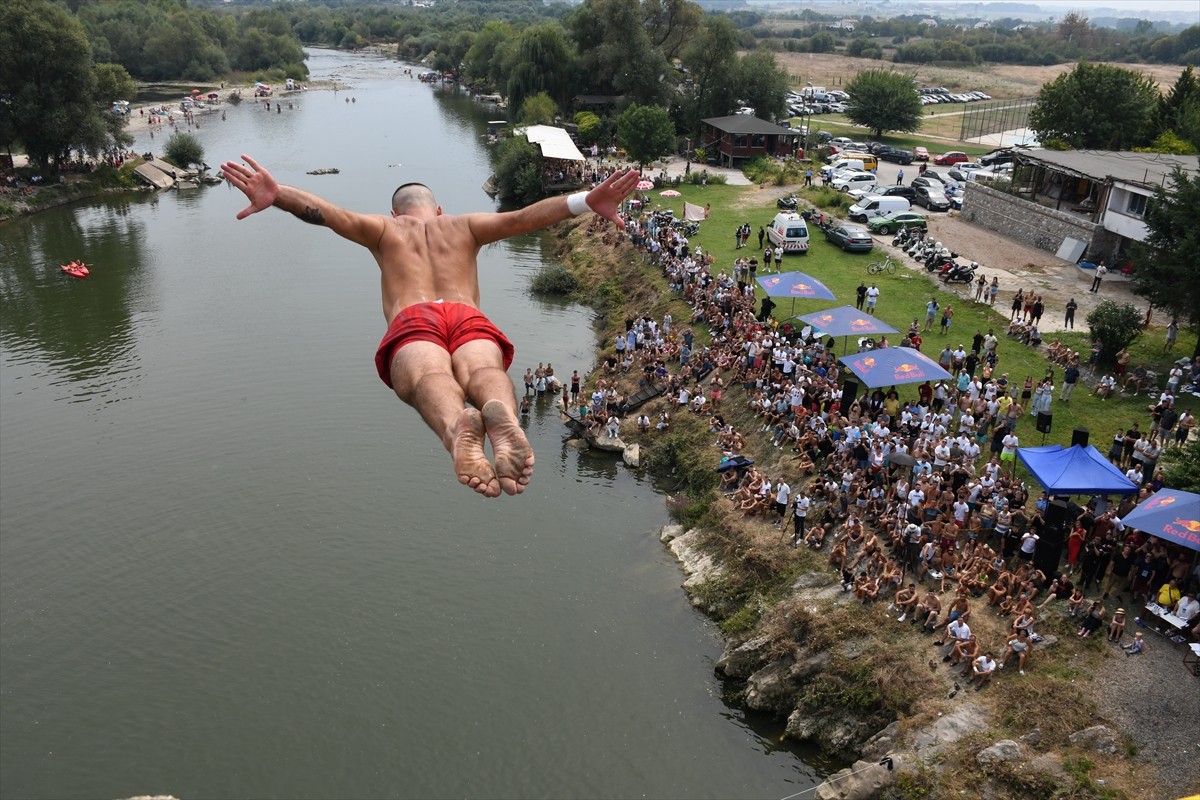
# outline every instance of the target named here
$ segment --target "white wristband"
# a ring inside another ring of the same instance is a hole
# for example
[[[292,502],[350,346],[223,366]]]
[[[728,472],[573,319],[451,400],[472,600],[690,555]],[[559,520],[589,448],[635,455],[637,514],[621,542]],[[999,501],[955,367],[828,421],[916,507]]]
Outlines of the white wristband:
[[[576,216],[592,210],[586,201],[587,192],[581,192],[570,194],[567,198],[568,209],[572,215]]]

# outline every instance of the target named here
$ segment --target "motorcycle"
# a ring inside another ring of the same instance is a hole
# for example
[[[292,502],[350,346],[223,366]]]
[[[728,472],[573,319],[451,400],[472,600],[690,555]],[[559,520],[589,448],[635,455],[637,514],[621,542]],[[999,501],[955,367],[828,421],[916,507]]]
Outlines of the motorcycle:
[[[777,199],[777,207],[782,210],[795,211],[798,206],[798,199],[794,194]]]
[[[930,272],[940,272],[941,268],[945,265],[947,261],[952,261],[956,254],[952,253],[949,249],[943,246],[934,251],[926,260],[924,263],[926,270]]]
[[[929,255],[929,250],[935,246],[940,247],[940,245],[932,240],[924,238],[917,238],[910,243],[906,250],[907,255],[917,260],[922,261]]]
[[[943,284],[953,282],[971,284],[974,280],[975,274],[979,263],[971,261],[969,265],[965,265],[954,262],[949,262],[946,269],[943,270],[942,275]]]
[[[892,247],[904,247],[909,242],[912,236],[908,227],[902,227],[893,238],[892,243]]]

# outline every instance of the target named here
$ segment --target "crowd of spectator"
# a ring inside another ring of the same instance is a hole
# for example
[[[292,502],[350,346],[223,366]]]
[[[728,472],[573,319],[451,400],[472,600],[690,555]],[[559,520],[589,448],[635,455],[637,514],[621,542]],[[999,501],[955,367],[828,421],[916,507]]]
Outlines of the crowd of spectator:
[[[1111,598],[1145,601],[1173,580],[1190,602],[1200,578],[1182,551],[1120,523],[1120,519],[1163,484],[1156,462],[1161,450],[1185,439],[1173,399],[1164,394],[1152,409],[1151,434],[1141,435],[1136,424],[1121,432],[1119,463],[1141,489],[1113,506],[1098,496],[1071,522],[1066,567],[1048,574],[1036,566],[1037,544],[1046,538],[1048,495],[1032,500],[1025,484],[1014,476],[1022,420],[1048,408],[1055,399],[1054,373],[1018,384],[1000,371],[999,336],[977,331],[969,346],[946,344],[939,358],[955,377],[948,382],[923,382],[905,399],[896,388],[859,397],[844,396],[832,340],[781,324],[765,311],[755,314],[755,294],[745,258],[723,270],[676,230],[635,215],[627,219],[628,237],[691,310],[682,327],[646,319],[627,322],[626,346],[605,357],[622,371],[639,369],[641,386],[665,382],[668,409],[704,414],[725,461],[736,460],[752,435],[786,455],[773,476],[753,465],[722,469],[721,494],[743,518],[772,523],[793,546],[828,551],[828,564],[840,574],[843,588],[863,603],[887,603],[897,620],[910,622],[935,635],[945,660],[982,688],[996,671],[1011,665],[1023,673],[1039,638],[1033,627],[1051,605],[1079,618],[1080,637],[1104,628],[1115,643],[1124,644],[1125,609],[1105,610]],[[754,416],[755,430],[737,430],[715,401],[730,387],[740,388],[738,400]],[[970,629],[971,615],[984,607],[1004,620],[1005,636],[985,643]],[[1020,295],[1012,316],[1034,326],[1042,313],[1040,297]],[[1081,373],[1078,354],[1069,355],[1058,401],[1068,402]],[[900,346],[921,347],[920,327],[916,318]],[[708,327],[710,344],[693,348],[692,326]],[[593,223],[592,233],[618,240],[605,224]],[[1200,632],[1200,618],[1192,617],[1193,633]],[[1200,361],[1189,378],[1200,378]]]

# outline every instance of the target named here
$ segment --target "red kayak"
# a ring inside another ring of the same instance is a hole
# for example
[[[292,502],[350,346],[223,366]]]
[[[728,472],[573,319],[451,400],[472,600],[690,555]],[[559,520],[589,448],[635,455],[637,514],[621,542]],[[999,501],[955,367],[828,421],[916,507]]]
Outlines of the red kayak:
[[[90,273],[90,269],[82,262],[74,261],[69,264],[60,265],[60,269],[65,273],[76,278],[86,278]]]

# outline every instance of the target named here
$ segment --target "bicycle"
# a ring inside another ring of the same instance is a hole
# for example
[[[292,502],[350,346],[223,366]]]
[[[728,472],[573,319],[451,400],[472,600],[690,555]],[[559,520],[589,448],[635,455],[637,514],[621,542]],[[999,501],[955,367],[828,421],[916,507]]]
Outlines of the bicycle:
[[[869,263],[867,266],[868,273],[874,275],[885,271],[894,274],[896,271],[896,264],[889,254],[882,262],[877,261]]]

